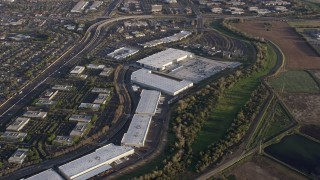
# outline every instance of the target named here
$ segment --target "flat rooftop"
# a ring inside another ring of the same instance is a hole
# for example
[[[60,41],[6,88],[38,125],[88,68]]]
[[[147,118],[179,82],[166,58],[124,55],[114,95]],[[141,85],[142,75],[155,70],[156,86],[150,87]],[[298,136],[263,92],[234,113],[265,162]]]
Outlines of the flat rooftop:
[[[150,114],[154,115],[156,112],[157,107],[161,94],[162,93],[158,91],[148,90],[142,90],[141,94],[140,95],[140,100],[139,102],[136,110],[136,114]]]
[[[151,72],[150,70],[145,69],[141,69],[132,73],[131,77],[131,81],[134,83],[151,88],[156,89],[154,90],[159,90],[167,94],[174,95],[175,95],[179,93],[188,88],[193,86],[193,84],[191,81],[183,80],[177,80],[159,75]]]
[[[46,170],[35,175],[25,179],[26,180],[64,180],[64,178],[63,178],[56,172],[52,169],[47,169],[49,170]]]
[[[131,146],[139,147],[143,147],[145,142],[145,141],[148,131],[152,117],[152,115],[139,114],[135,114],[131,122],[128,130],[127,133],[125,133],[121,141],[121,144]]]
[[[171,48],[169,48],[165,50],[152,55],[137,61],[139,64],[143,64],[148,66],[160,69],[164,68],[163,67],[173,63],[173,62],[178,60],[179,59],[184,59],[188,56],[193,56],[193,54],[189,52]]]
[[[59,170],[72,179],[96,169],[101,166],[112,163],[115,160],[134,153],[134,149],[130,147],[121,146],[117,146],[113,144],[109,144],[107,145],[102,147],[98,149],[94,152],[84,156],[65,164],[61,166],[59,166]]]

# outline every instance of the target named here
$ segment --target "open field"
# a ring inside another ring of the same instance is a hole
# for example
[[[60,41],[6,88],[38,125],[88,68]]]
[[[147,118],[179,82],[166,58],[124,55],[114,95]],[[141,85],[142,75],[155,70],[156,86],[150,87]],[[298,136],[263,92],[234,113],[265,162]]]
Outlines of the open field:
[[[319,120],[320,114],[320,94],[286,94],[283,99],[285,103],[297,121],[304,124],[311,124],[320,125],[320,118]]]
[[[293,134],[285,137],[279,142],[271,145],[265,148],[264,151],[271,156],[291,166],[307,175],[316,179],[320,178],[320,153],[319,155],[320,149],[320,144],[305,137],[297,134]]]
[[[303,126],[298,130],[302,133],[307,135],[320,141],[320,126],[308,125],[304,125],[306,126]]]
[[[313,79],[307,72],[303,71],[299,71],[293,70],[295,71],[287,71],[282,73],[278,76],[277,77],[270,80],[270,84],[271,84],[273,88],[280,92],[297,93],[320,93],[319,89],[320,90],[317,84]]]
[[[250,98],[252,92],[257,88],[260,83],[259,78],[268,74],[271,69],[275,66],[276,62],[276,55],[269,45],[268,48],[268,58],[267,62],[262,70],[254,73],[249,77],[242,79],[238,82],[230,89],[226,90],[225,95],[221,98],[219,100],[215,109],[208,120],[204,123],[203,127],[193,145],[194,153],[197,153],[204,149],[209,145],[216,142],[223,137],[235,117],[240,110]]]
[[[274,179],[272,180],[283,179],[298,180],[307,179],[307,178],[299,174],[280,164],[266,157],[262,156],[255,156],[249,160],[242,163],[238,164],[230,170],[231,171],[227,173],[226,172],[227,176],[234,175],[237,180],[257,179],[262,180],[267,180]]]
[[[307,43],[295,32],[294,28],[290,27],[288,23],[284,22],[276,21],[269,21],[272,27],[268,32],[266,28],[263,21],[247,21],[243,23],[235,24],[235,28],[236,27],[246,33],[265,38],[272,41],[278,45],[281,49],[285,55],[287,64],[285,65],[289,69],[320,69],[320,58],[313,49],[311,49]]]

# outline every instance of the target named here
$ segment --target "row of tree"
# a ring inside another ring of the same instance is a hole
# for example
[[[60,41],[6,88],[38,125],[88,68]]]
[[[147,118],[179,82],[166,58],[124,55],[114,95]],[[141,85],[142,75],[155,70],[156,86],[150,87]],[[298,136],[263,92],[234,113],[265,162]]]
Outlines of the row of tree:
[[[257,52],[257,60],[255,64],[246,68],[234,72],[226,77],[222,77],[215,82],[213,82],[207,85],[193,94],[178,102],[172,116],[172,124],[171,133],[175,134],[175,142],[170,145],[170,153],[172,155],[163,161],[163,165],[161,169],[157,169],[136,179],[153,179],[157,178],[166,179],[171,179],[184,172],[191,163],[194,156],[191,147],[198,134],[203,126],[204,122],[208,119],[214,108],[219,98],[223,96],[225,91],[233,86],[237,82],[243,78],[250,76],[253,72],[258,71],[264,66],[267,51],[267,47],[258,41],[255,45]],[[250,100],[239,114],[228,131],[226,137],[217,144],[208,147],[208,151],[201,153],[199,162],[197,165],[197,170],[202,171],[209,165],[216,162],[225,154],[224,147],[231,147],[239,143],[245,134],[249,126],[251,121],[255,116],[259,108],[266,96],[266,89],[262,86],[253,92]],[[208,158],[216,153],[218,155],[213,158]],[[213,151],[212,147],[214,147],[220,147]]]
[[[196,172],[200,172],[206,169],[210,165],[218,163],[227,152],[235,146],[239,144],[245,135],[250,126],[251,123],[259,112],[261,107],[260,107],[264,100],[267,98],[268,92],[262,84],[258,89],[253,92],[250,99],[246,104],[244,108],[240,111],[230,127],[227,132],[223,139],[221,139],[218,143],[210,145],[205,152],[200,152],[200,159],[196,167]]]

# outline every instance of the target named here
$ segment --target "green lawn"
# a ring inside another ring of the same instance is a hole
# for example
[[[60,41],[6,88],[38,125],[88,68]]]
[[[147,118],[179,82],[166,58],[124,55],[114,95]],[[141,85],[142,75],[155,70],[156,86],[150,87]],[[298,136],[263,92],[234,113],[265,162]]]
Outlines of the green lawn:
[[[287,71],[281,74],[276,78],[271,80],[270,83],[275,89],[281,92],[298,93],[319,93],[319,88],[317,84],[313,79],[307,72],[303,71],[295,70],[291,70],[293,71]]]
[[[253,73],[250,77],[245,78],[236,83],[232,88],[227,90],[224,96],[219,101],[213,112],[210,117],[205,123],[203,127],[193,145],[194,153],[198,153],[203,150],[209,145],[216,142],[223,137],[227,130],[230,126],[237,114],[249,99],[252,92],[259,86],[260,82],[259,78],[268,74],[271,69],[275,66],[276,62],[276,55],[272,48],[268,45],[268,53],[267,62],[264,68],[258,72]]]

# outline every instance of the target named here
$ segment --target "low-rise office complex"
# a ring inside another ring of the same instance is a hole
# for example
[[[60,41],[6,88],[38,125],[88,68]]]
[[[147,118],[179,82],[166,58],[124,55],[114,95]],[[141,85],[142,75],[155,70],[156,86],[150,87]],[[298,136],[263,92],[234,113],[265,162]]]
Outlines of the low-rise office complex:
[[[70,72],[72,74],[81,74],[85,69],[85,67],[83,66],[77,66],[73,68]]]
[[[80,0],[73,8],[71,11],[73,13],[81,13],[84,9],[88,3],[88,1]]]
[[[67,145],[72,145],[73,143],[73,138],[69,136],[57,136],[53,142],[58,144]]]
[[[69,120],[71,121],[84,122],[89,123],[91,121],[92,117],[91,115],[84,115],[78,114],[74,114],[70,116]]]
[[[69,91],[71,90],[73,86],[69,85],[56,85],[51,88],[54,90]]]
[[[88,123],[80,122],[77,123],[77,124],[72,131],[71,130],[70,136],[74,137],[77,136],[82,137],[84,133],[88,126]]]
[[[62,175],[67,179],[89,179],[89,178],[99,174],[112,168],[110,164],[117,160],[128,156],[133,154],[134,153],[134,149],[130,147],[121,146],[117,146],[113,144],[109,144],[107,145],[95,150],[94,152],[84,156],[58,167]]]
[[[13,123],[6,128],[7,131],[20,131],[30,120],[30,118],[18,117]]]
[[[95,99],[93,103],[98,104],[105,104],[107,100],[107,99],[109,96],[109,94],[100,93],[96,99]]]
[[[132,73],[131,77],[131,81],[136,84],[149,88],[153,89],[158,90],[166,94],[172,95],[174,96],[193,86],[193,84],[191,81],[174,79],[172,78],[163,76],[152,72],[152,71],[145,69],[141,69]]]
[[[37,111],[28,111],[24,113],[23,116],[25,117],[34,118],[38,118],[43,119],[47,116],[47,112]]]
[[[15,152],[8,160],[9,163],[13,163],[22,164],[27,156],[28,150],[29,149],[19,149],[15,151]]]
[[[24,139],[27,135],[27,133],[17,132],[6,131],[1,135],[1,139],[3,140],[10,141],[23,141]]]

